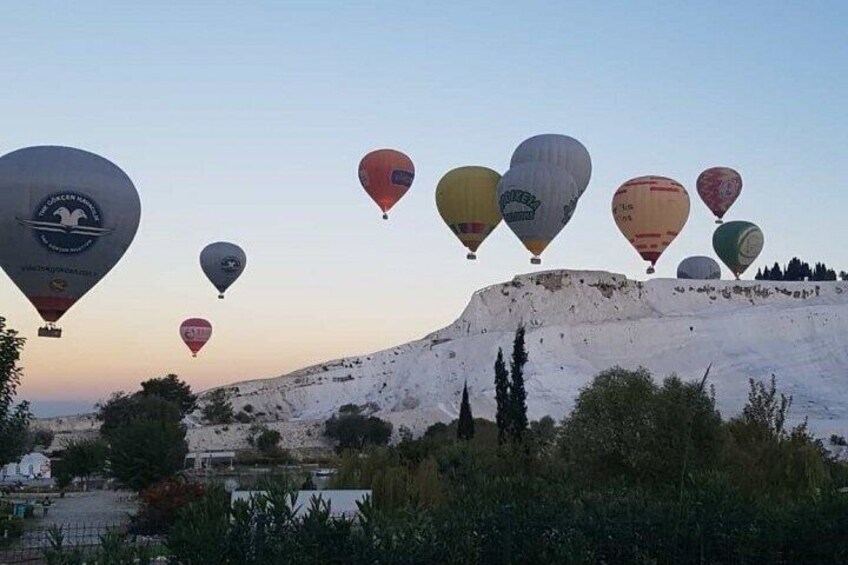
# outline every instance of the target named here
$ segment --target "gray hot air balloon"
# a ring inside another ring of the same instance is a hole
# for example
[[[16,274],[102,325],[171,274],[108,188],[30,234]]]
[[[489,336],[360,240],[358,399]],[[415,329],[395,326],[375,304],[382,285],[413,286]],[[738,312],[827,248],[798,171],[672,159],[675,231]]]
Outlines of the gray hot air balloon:
[[[61,330],[52,325],[78,300],[96,284],[122,257],[135,236],[140,221],[140,200],[132,181],[119,167],[98,155],[68,147],[40,146],[17,150],[0,158],[0,265],[29,300],[48,324],[39,330],[39,336],[61,337]]]
[[[577,140],[569,136],[557,134],[543,134],[531,137],[521,143],[514,151],[511,160],[510,166],[513,167],[517,165],[532,162],[544,162],[562,167],[568,171],[574,179],[580,196],[584,193],[590,181],[592,169],[591,159],[588,150]]]
[[[224,299],[224,293],[239,277],[246,266],[246,254],[238,245],[226,242],[216,242],[208,245],[200,252],[200,264],[203,271],[219,292],[219,298]]]
[[[716,280],[721,279],[721,270],[719,264],[711,258],[706,256],[693,256],[685,259],[680,263],[677,269],[677,279]]]
[[[498,186],[498,205],[505,222],[534,256],[530,262],[538,265],[542,260],[538,257],[572,217],[578,198],[578,190],[573,178],[566,170],[560,167],[541,162],[531,162],[514,166],[504,174]]]

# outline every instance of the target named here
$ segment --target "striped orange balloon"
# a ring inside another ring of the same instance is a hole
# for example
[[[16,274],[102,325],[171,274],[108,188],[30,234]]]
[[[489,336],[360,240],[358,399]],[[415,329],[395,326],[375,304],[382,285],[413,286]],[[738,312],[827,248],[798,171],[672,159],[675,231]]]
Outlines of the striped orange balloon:
[[[642,257],[652,265],[646,271],[651,274],[658,259],[683,228],[688,218],[690,207],[689,195],[684,187],[674,179],[658,176],[643,176],[626,181],[615,193],[612,200],[612,213],[619,229]]]

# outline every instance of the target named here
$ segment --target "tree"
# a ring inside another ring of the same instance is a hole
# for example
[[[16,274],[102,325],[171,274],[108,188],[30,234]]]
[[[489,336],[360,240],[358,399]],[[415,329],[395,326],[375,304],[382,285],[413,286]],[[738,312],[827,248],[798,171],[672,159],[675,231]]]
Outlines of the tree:
[[[100,405],[98,417],[102,422],[101,433],[108,443],[107,452],[111,474],[135,490],[140,490],[171,475],[183,467],[187,446],[180,408],[175,403],[153,395],[134,394],[130,396],[118,392],[106,403]]]
[[[27,432],[25,452],[31,452],[37,448],[46,449],[52,444],[54,438],[54,434],[51,430],[42,428],[36,428],[30,427]]]
[[[778,393],[774,375],[768,384],[749,378],[749,397],[741,415],[733,419],[727,424],[730,440],[725,459],[728,472],[743,492],[775,499],[807,498],[817,496],[829,480],[826,462],[827,456],[823,445],[808,433],[806,421],[790,430],[785,427],[793,397]]]
[[[73,477],[78,477],[83,479],[85,485],[89,477],[104,470],[106,460],[107,446],[101,439],[84,439],[69,442],[66,444],[62,457],[66,471]]]
[[[344,449],[361,449],[369,445],[386,445],[391,437],[392,425],[374,416],[364,416],[356,405],[345,405],[339,409],[339,413],[325,422],[325,430],[324,435],[337,442],[337,449],[340,451]]]
[[[509,432],[510,413],[509,412],[509,375],[506,368],[503,356],[503,350],[499,348],[494,368],[495,372],[496,410],[496,422],[498,429],[498,438],[499,444],[503,444],[507,439]]]
[[[523,371],[524,366],[528,360],[528,356],[525,346],[525,328],[520,325],[515,334],[511,364],[511,376],[509,402],[509,411],[510,419],[509,426],[511,438],[517,442],[521,441],[528,426],[526,399],[526,394]]]
[[[185,439],[186,431],[178,419],[135,419],[128,424],[115,429],[110,433],[108,451],[111,474],[133,489],[139,491],[155,483],[171,476],[183,467],[187,448]],[[173,404],[168,403],[178,414],[180,413]]]
[[[255,443],[258,450],[266,455],[271,455],[276,453],[278,449],[278,445],[281,438],[280,432],[276,430],[264,429],[256,438]]]
[[[168,420],[180,421],[182,417],[179,407],[175,403],[156,396],[147,396],[140,394],[129,395],[120,392],[112,395],[109,401],[98,404],[98,418],[101,422],[100,432],[108,440],[114,430],[127,426],[137,420],[151,420],[155,421]]]
[[[51,465],[51,471],[52,477],[60,491],[60,497],[64,497],[65,491],[73,482],[73,474],[70,472],[69,467],[64,460],[60,459]]]
[[[457,430],[457,438],[463,440],[469,440],[474,437],[474,422],[470,407],[466,381],[463,390],[462,399],[460,409],[459,420]]]
[[[14,397],[22,376],[22,370],[18,365],[20,354],[25,342],[24,338],[19,337],[16,331],[6,328],[4,318],[0,317],[0,466],[16,460],[23,454],[26,446],[28,425],[31,418],[28,402],[24,401],[13,406]]]
[[[232,423],[234,415],[232,406],[228,399],[228,395],[226,389],[220,388],[212,391],[208,396],[207,402],[202,409],[203,418],[210,424],[228,424]]]
[[[169,374],[161,378],[153,378],[141,383],[142,390],[140,394],[148,396],[153,395],[174,402],[179,407],[182,415],[184,416],[195,409],[197,397],[192,393],[191,388],[188,384],[180,380],[176,374]]]
[[[598,374],[578,395],[573,412],[562,422],[560,449],[578,477],[591,484],[601,485],[618,482],[642,485],[673,485],[679,481],[684,464],[692,471],[712,465],[722,450],[721,418],[715,409],[714,399],[705,393],[700,383],[685,383],[675,376],[668,377],[659,388],[645,369],[630,371],[617,367]],[[693,460],[686,462],[689,453]]]

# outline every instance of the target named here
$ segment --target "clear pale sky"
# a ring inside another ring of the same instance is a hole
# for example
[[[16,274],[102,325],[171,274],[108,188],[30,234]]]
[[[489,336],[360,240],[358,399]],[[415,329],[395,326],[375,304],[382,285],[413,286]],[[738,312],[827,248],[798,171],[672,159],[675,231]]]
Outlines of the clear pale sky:
[[[693,209],[684,231],[659,261],[657,276],[672,276],[680,259],[691,254],[711,254],[712,218],[693,188],[699,171],[722,164],[741,171],[745,188],[727,218],[755,221],[764,231],[767,243],[758,265],[797,255],[848,270],[845,236],[848,78],[847,4],[843,2],[515,2],[310,2],[208,3],[5,2],[0,20],[0,154],[31,145],[71,145],[103,155],[128,172],[142,196],[142,221],[136,239],[118,266],[61,320],[65,336],[58,341],[34,337],[41,319],[5,275],[0,275],[0,315],[29,338],[23,358],[26,373],[19,397],[32,399],[41,413],[65,409],[137,387],[140,380],[174,371],[198,390],[231,381],[275,376],[322,360],[372,351],[415,339],[454,320],[474,290],[532,270],[562,268],[604,269],[643,279],[645,266],[614,225],[610,211],[611,194],[625,180],[645,174],[672,176],[689,188]],[[436,213],[433,189],[449,168],[472,164],[506,170],[513,147],[530,135],[552,132],[572,135],[588,146],[595,172],[574,218],[545,253],[539,268],[505,225],[499,226],[472,263]],[[403,149],[417,164],[414,186],[385,222],[357,182],[357,163],[365,152],[380,147]],[[248,269],[222,302],[199,269],[197,256],[204,244],[221,239],[236,242],[248,251]],[[178,337],[178,323],[193,315],[210,319],[214,337],[194,360]]]

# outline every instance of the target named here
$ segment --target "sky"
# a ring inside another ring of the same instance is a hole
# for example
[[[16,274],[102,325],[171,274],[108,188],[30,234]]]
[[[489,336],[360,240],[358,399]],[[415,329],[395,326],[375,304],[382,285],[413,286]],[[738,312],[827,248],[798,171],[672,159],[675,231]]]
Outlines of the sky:
[[[693,207],[685,228],[659,261],[656,277],[673,277],[679,260],[691,254],[711,254],[713,219],[695,192],[696,175],[710,166],[732,166],[744,176],[744,191],[725,219],[751,220],[763,228],[766,244],[757,266],[798,256],[848,270],[844,217],[848,204],[843,171],[848,155],[847,3],[702,2],[307,2],[75,2],[6,2],[0,20],[0,155],[31,145],[67,145],[98,153],[120,166],[133,179],[142,200],[142,222],[132,246],[116,267],[60,320],[65,335],[59,340],[34,337],[41,318],[5,275],[0,275],[0,314],[27,338],[19,397],[33,400],[37,415],[73,412],[118,390],[132,391],[144,379],[176,372],[197,390],[240,380],[272,377],[328,359],[374,351],[419,338],[455,320],[475,290],[531,271],[562,268],[608,270],[644,280],[645,265],[615,226],[609,207],[614,190],[628,179],[650,173],[673,177],[689,189]],[[593,177],[573,219],[544,253],[542,266],[529,265],[529,254],[504,224],[497,228],[472,262],[435,210],[434,190],[441,175],[459,165],[481,165],[505,172],[513,149],[525,138],[540,133],[563,133],[580,139],[592,154]],[[379,147],[398,148],[411,156],[417,168],[414,185],[385,221],[358,183],[357,164],[366,152]],[[248,253],[247,269],[222,302],[199,268],[198,253],[207,243],[219,240],[238,242]],[[214,336],[195,360],[177,335],[181,320],[197,316],[211,320]]]

